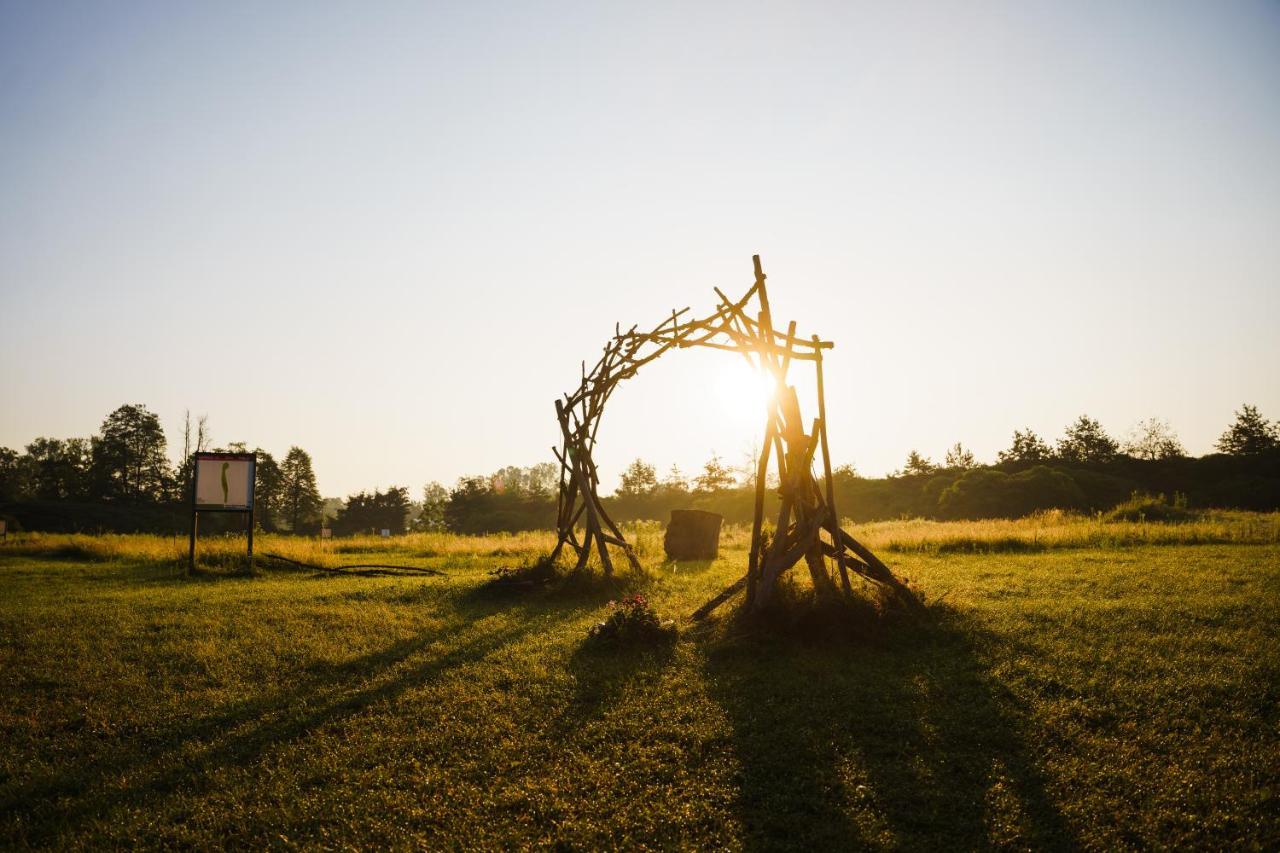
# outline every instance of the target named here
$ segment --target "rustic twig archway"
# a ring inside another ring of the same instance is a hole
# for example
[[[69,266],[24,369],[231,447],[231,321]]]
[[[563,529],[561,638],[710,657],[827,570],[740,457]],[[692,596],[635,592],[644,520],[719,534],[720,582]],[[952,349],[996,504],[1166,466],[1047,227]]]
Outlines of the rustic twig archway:
[[[851,572],[887,589],[904,604],[917,606],[918,600],[873,553],[840,527],[835,505],[826,423],[822,365],[823,351],[834,346],[815,335],[808,339],[798,338],[793,320],[784,334],[774,328],[760,256],[753,256],[755,282],[743,297],[733,302],[717,287],[718,309],[705,319],[683,320],[689,309],[674,312],[648,333],[618,328],[590,373],[584,361],[579,388],[554,402],[561,432],[561,447],[552,449],[561,465],[558,504],[558,541],[550,559],[556,560],[566,545],[577,554],[576,570],[585,567],[595,549],[606,577],[614,571],[609,546],[620,549],[636,570],[641,568],[634,551],[599,500],[597,471],[592,455],[604,406],[619,384],[672,348],[704,347],[741,354],[752,367],[773,377],[776,389],[769,404],[756,474],[753,528],[747,574],[694,614],[701,617],[745,587],[748,606],[757,610],[768,603],[779,576],[802,559],[806,561],[816,592],[823,597],[852,593]],[[816,375],[818,414],[806,434],[795,388],[785,382],[792,363],[812,362]],[[777,473],[781,500],[772,541],[762,548],[765,491],[771,460]],[[823,474],[821,485],[813,475],[814,458],[820,451]],[[834,563],[834,573],[827,568],[828,558]]]

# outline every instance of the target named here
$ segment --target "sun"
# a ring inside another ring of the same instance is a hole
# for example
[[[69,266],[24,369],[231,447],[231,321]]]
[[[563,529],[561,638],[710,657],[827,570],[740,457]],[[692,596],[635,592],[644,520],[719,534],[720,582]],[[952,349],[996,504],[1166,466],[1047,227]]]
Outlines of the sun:
[[[735,360],[730,362],[720,371],[716,381],[718,395],[726,412],[733,410],[754,423],[760,421],[775,397],[775,379],[768,372],[757,370]]]

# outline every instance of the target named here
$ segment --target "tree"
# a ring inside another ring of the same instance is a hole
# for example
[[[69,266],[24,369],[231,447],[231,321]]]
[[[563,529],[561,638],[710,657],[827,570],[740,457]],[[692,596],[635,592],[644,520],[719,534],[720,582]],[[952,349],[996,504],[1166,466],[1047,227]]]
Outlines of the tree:
[[[510,491],[517,493],[525,491],[526,485],[526,470],[517,466],[506,466],[493,473],[489,478],[491,491],[500,494]]]
[[[91,440],[91,476],[93,496],[109,500],[136,502],[158,501],[164,497],[168,489],[170,468],[166,455],[166,441],[158,417],[144,405],[122,405],[104,420],[99,435]]]
[[[553,495],[557,491],[560,468],[557,464],[549,462],[542,462],[526,468],[526,482],[529,493],[535,495]]]
[[[323,502],[319,494],[310,456],[298,446],[292,446],[280,467],[280,497],[281,513],[292,531],[297,533],[320,524]]]
[[[1280,425],[1270,423],[1262,417],[1255,406],[1244,404],[1241,409],[1235,413],[1236,420],[1223,434],[1216,443],[1217,449],[1224,453],[1234,455],[1255,455],[1277,448],[1280,444]]]
[[[1073,424],[1068,427],[1063,438],[1058,441],[1057,454],[1063,461],[1079,464],[1093,464],[1109,462],[1114,458],[1119,449],[1116,441],[1106,434],[1098,421],[1090,418],[1086,415],[1081,415]]]
[[[1011,447],[1007,450],[998,452],[998,461],[1002,463],[1021,462],[1040,462],[1052,458],[1052,450],[1035,432],[1028,428],[1024,431],[1015,430]]]
[[[688,480],[676,464],[672,464],[667,475],[663,480],[661,484],[662,490],[669,493],[683,494],[687,494],[689,490]]]
[[[198,416],[197,429],[194,445],[192,441],[190,412],[188,408],[184,413],[183,441],[182,460],[175,475],[176,485],[179,499],[190,499],[194,469],[193,453],[205,451],[211,442],[207,414]]]
[[[29,487],[33,498],[40,500],[79,500],[88,496],[91,457],[89,440],[75,438],[64,440],[45,438],[38,438],[26,446],[26,459],[30,480]]]
[[[278,529],[282,498],[283,482],[283,474],[281,468],[270,453],[259,448],[254,451],[257,457],[255,475],[255,499],[254,503],[255,523],[266,531],[274,531]]]
[[[621,482],[616,494],[621,497],[638,497],[652,494],[658,487],[655,467],[637,458],[621,473]]]
[[[385,529],[396,535],[404,533],[410,505],[407,487],[391,487],[385,493],[375,489],[372,493],[361,492],[350,496],[334,518],[331,525],[335,533],[342,535],[364,532],[373,532]]]
[[[441,483],[433,481],[425,486],[423,490],[423,499],[421,511],[415,523],[415,529],[425,531],[439,531],[445,529],[445,511],[449,498],[449,492]]]
[[[15,450],[7,447],[0,447],[0,501],[15,501],[20,500],[28,494],[29,486],[29,470],[25,462],[25,457],[20,456]]]
[[[977,467],[977,463],[973,453],[962,446],[958,441],[955,445],[946,452],[945,461],[945,466],[948,469],[961,470],[968,470]]]
[[[1168,423],[1156,417],[1152,417],[1138,422],[1129,432],[1122,446],[1122,450],[1130,456],[1140,459],[1151,460],[1177,458],[1185,456],[1185,450]]]
[[[935,473],[938,467],[927,458],[923,456],[913,449],[909,454],[902,470],[902,475],[922,475]]]
[[[720,457],[713,451],[712,457],[704,464],[703,473],[695,478],[695,491],[706,493],[719,491],[731,488],[734,484],[734,476],[732,470],[724,465]]]
[[[510,493],[520,495],[551,494],[556,487],[559,468],[552,463],[540,463],[529,467],[505,466],[489,476],[491,490],[498,494]]]

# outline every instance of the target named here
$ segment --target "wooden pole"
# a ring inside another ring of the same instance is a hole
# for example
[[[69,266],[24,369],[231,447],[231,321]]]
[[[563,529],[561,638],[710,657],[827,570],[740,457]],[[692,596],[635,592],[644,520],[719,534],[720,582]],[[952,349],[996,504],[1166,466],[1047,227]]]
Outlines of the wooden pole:
[[[760,569],[760,549],[764,511],[764,502],[769,460],[772,446],[774,422],[771,412],[766,422],[764,438],[757,467],[753,513],[753,526],[746,580],[748,605],[754,604]]]
[[[825,401],[822,357],[818,350],[819,357],[815,362],[818,417],[821,422],[821,449],[823,461],[827,503],[831,535],[836,551],[836,560],[843,588],[846,594],[851,594],[852,588],[844,558],[844,546],[838,534],[839,520],[834,499],[834,487],[827,432],[827,419],[825,409]],[[815,343],[819,340],[816,334],[813,338]]]
[[[188,574],[195,574],[195,560],[198,512],[196,506],[198,467],[193,454],[191,458],[192,469],[191,488],[191,514],[189,530],[189,549]]]
[[[189,553],[188,570],[189,574],[194,574],[195,570],[195,560],[198,518],[198,511],[192,506],[189,533]]]

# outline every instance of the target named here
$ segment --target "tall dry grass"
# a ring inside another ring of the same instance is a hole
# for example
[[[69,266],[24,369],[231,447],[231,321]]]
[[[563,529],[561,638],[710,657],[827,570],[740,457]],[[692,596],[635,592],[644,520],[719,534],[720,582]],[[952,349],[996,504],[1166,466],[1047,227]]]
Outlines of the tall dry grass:
[[[1053,511],[1015,520],[947,521],[909,519],[861,524],[844,523],[857,538],[875,550],[905,553],[971,553],[1030,552],[1074,548],[1120,548],[1157,545],[1236,544],[1280,544],[1280,513],[1213,511],[1183,522],[1120,521]],[[327,566],[392,559],[404,563],[441,558],[503,558],[519,564],[550,552],[556,541],[552,530],[470,536],[440,532],[414,533],[396,537],[360,536],[332,540],[263,533],[255,537],[256,554],[277,554],[295,560]],[[141,534],[64,534],[26,533],[11,535],[0,554],[90,562],[127,562],[179,565],[186,564],[188,537]],[[209,567],[237,568],[245,563],[244,537],[219,535],[199,539],[198,562]],[[624,523],[623,530],[644,565],[662,563],[664,526],[657,522]],[[721,539],[721,553],[747,550],[751,533],[749,525],[725,525]]]
[[[449,556],[508,557],[518,558],[540,551],[549,551],[556,541],[553,532],[536,532],[467,536],[445,533],[414,533],[396,537],[360,536],[331,540],[275,534],[255,535],[255,554],[276,554],[295,560],[327,566],[360,561],[358,557],[373,555],[409,562]],[[89,562],[124,562],[166,564],[186,564],[190,542],[186,536],[165,536],[146,534],[70,534],[26,533],[13,536],[0,553],[47,559],[75,560]],[[197,558],[200,565],[230,568],[244,566],[247,544],[242,536],[220,535],[199,538]]]
[[[1280,542],[1280,513],[1257,513],[1237,511],[1210,511],[1190,520],[1174,522],[1155,522],[1108,520],[1102,517],[1051,511],[1016,520],[996,519],[973,521],[939,521],[912,519],[852,525],[848,528],[869,547],[891,552],[958,553],[1028,552],[1068,548],[1118,548],[1159,545],[1238,544],[1272,544]]]

